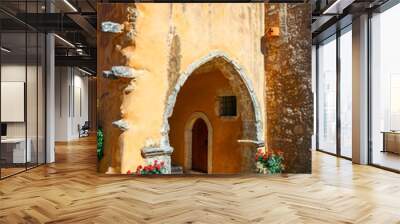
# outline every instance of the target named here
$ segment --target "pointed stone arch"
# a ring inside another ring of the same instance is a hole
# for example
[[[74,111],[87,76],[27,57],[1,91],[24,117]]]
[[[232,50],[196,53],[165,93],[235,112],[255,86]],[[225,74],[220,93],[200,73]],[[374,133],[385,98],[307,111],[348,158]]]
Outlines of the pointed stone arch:
[[[161,132],[162,136],[160,144],[160,148],[166,150],[164,151],[172,152],[172,148],[169,141],[169,132],[170,128],[168,119],[172,116],[174,108],[178,94],[182,87],[190,76],[195,71],[199,68],[207,63],[212,61],[218,59],[222,60],[230,65],[243,82],[249,95],[251,99],[252,106],[254,117],[255,137],[254,141],[260,144],[264,142],[262,117],[261,108],[254,89],[251,80],[247,76],[245,71],[237,62],[232,59],[225,53],[221,51],[214,51],[189,65],[187,69],[182,73],[180,75],[173,89],[167,99],[167,101],[163,116],[163,123],[161,128]]]

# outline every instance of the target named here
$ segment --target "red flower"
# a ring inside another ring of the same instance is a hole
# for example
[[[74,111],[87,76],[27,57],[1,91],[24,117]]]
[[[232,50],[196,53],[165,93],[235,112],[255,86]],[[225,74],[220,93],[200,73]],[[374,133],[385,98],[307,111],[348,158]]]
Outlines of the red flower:
[[[265,162],[268,158],[267,154],[264,154],[263,159]]]
[[[128,175],[131,174],[131,170],[128,170],[127,173]]]
[[[162,173],[161,171],[164,167],[165,162],[163,161],[154,160],[153,163],[154,164],[149,164],[143,167],[140,165],[137,167],[136,172],[137,175],[148,174],[153,174]]]

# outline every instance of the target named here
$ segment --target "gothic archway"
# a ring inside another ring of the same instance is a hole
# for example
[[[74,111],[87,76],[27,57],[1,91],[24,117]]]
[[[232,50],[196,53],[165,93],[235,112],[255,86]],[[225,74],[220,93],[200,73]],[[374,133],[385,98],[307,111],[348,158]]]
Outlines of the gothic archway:
[[[172,115],[174,107],[176,102],[177,96],[180,90],[185,83],[191,74],[196,70],[207,63],[212,61],[216,59],[220,59],[231,65],[232,69],[234,69],[241,79],[245,85],[252,102],[253,110],[255,118],[256,139],[255,140],[259,142],[263,142],[263,127],[261,109],[255,91],[251,82],[248,78],[243,68],[226,54],[221,51],[213,51],[204,57],[193,63],[189,65],[188,69],[180,75],[176,84],[173,90],[167,99],[166,107],[164,111],[163,118],[163,123],[161,128],[161,132],[162,136],[160,144],[161,148],[165,148],[167,149],[171,148],[169,141],[169,125],[168,120]]]
[[[240,121],[234,125],[244,131],[235,132],[235,137],[231,137],[229,143],[237,142],[241,139],[246,140],[250,140],[254,143],[259,144],[263,143],[262,119],[261,110],[254,90],[251,82],[245,74],[244,70],[235,62],[223,53],[219,52],[213,52],[196,62],[190,65],[186,72],[181,74],[174,88],[168,98],[168,102],[165,110],[162,130],[162,135],[161,148],[172,150],[170,143],[170,119],[174,112],[177,102],[178,94],[181,95],[182,89],[186,89],[181,97],[185,96],[185,100],[179,100],[180,104],[183,102],[189,103],[194,102],[192,98],[186,98],[193,84],[200,86],[208,86],[203,80],[207,77],[225,82],[224,87],[229,86],[228,94],[237,97],[238,108],[240,108],[239,113],[233,120]],[[241,152],[241,161],[239,166],[242,171],[248,171],[252,169],[252,162],[255,146],[251,144],[240,144],[240,146],[230,145]],[[179,156],[179,164],[187,169],[191,167],[187,159],[187,143],[185,143],[185,162],[183,162],[182,151],[184,147],[179,143],[179,149],[174,157]],[[172,135],[175,139],[183,132],[174,128]],[[215,121],[217,112],[212,114],[209,109],[207,113],[213,120],[209,126]],[[239,167],[232,168],[229,172],[238,172]],[[218,106],[208,98],[208,103],[215,105],[216,111]],[[216,132],[217,139],[223,137],[223,134]],[[222,117],[217,120],[231,120],[232,118]],[[216,167],[217,172],[223,172],[223,169]],[[197,108],[191,108],[191,113],[195,112]],[[217,144],[216,150],[221,147],[221,143]],[[182,117],[177,123],[184,122]],[[209,160],[212,165],[212,155]],[[174,115],[174,120],[176,124],[176,115]],[[221,98],[218,94],[215,98]],[[219,130],[221,126],[216,124]],[[222,158],[216,154],[216,158]],[[209,155],[213,154],[212,149]],[[182,130],[182,126],[178,129]],[[183,139],[183,136],[178,138]],[[177,141],[174,141],[175,146]],[[220,159],[215,160],[220,162]],[[203,101],[203,99],[196,99]],[[185,130],[185,137],[187,132]]]

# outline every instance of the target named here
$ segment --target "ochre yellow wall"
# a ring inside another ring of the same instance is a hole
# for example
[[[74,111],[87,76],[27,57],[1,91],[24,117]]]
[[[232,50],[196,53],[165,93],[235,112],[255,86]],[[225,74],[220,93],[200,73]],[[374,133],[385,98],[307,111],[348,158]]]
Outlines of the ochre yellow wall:
[[[179,48],[173,53],[180,56],[177,70],[181,73],[189,68],[188,66],[213,51],[222,51],[241,66],[254,88],[261,107],[262,116],[264,116],[264,58],[261,52],[260,41],[264,33],[264,4],[251,3],[247,4],[191,4],[171,3],[165,4],[137,3],[135,5],[139,13],[136,24],[137,33],[134,44],[123,46],[122,51],[127,60],[127,64],[136,69],[142,69],[147,72],[135,81],[137,89],[128,95],[123,95],[121,89],[110,83],[108,91],[112,91],[113,96],[122,99],[121,114],[115,114],[115,110],[109,111],[111,114],[99,118],[101,123],[108,128],[112,118],[120,116],[131,124],[131,128],[119,136],[121,151],[113,150],[113,153],[120,155],[107,154],[105,160],[113,160],[108,157],[120,157],[120,168],[114,167],[124,173],[130,169],[134,169],[143,162],[140,152],[145,143],[146,139],[150,138],[156,142],[160,141],[161,135],[160,131],[162,124],[168,89],[172,88],[169,83],[168,72],[170,68],[171,40],[174,35],[178,38]],[[100,72],[112,64],[123,63],[116,60],[112,62],[111,52],[115,52],[116,46],[120,41],[116,38],[112,39],[110,34],[100,33],[100,44],[99,53],[100,57],[110,57],[108,61],[103,59],[104,64],[99,66]],[[106,143],[106,147],[116,147],[118,140],[115,133],[121,134],[118,129],[114,128],[105,132],[105,140],[113,143]],[[126,16],[113,17],[114,21],[121,23],[126,20]],[[110,6],[108,14],[112,14],[114,9]],[[105,20],[101,15],[98,19],[100,23]],[[232,170],[237,169],[228,165],[227,169]],[[106,4],[99,4],[99,8],[106,7]],[[122,8],[127,4],[117,4]],[[117,166],[113,163],[108,164],[112,166]],[[102,38],[107,38],[108,42]],[[216,145],[219,140],[215,140]],[[111,140],[110,136],[114,136]]]
[[[234,91],[227,80],[220,71],[216,70],[203,73],[196,73],[190,76],[180,91],[175,105],[174,112],[170,120],[170,141],[171,145],[174,149],[172,156],[172,163],[186,168],[184,163],[185,131],[185,127],[191,116],[196,112],[201,112],[205,114],[210,122],[212,127],[212,173],[239,173],[241,169],[242,156],[241,151],[241,146],[237,141],[242,136],[242,121],[240,115],[236,117],[220,117],[218,113],[218,96],[225,95],[232,95]],[[239,106],[238,111],[244,109]]]

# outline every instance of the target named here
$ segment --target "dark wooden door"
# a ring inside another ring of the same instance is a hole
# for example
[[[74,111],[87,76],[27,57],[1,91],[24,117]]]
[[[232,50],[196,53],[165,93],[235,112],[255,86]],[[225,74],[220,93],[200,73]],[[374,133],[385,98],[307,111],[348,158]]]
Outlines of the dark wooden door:
[[[203,172],[207,173],[208,169],[208,131],[207,126],[204,120],[202,119],[197,119],[194,124],[193,126],[192,133],[192,170]]]

